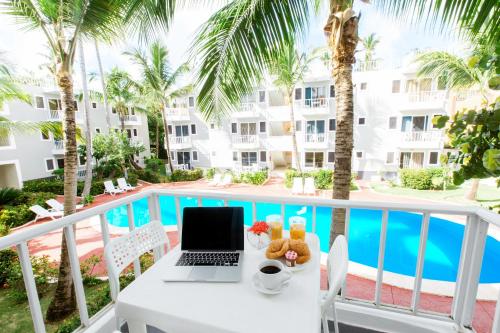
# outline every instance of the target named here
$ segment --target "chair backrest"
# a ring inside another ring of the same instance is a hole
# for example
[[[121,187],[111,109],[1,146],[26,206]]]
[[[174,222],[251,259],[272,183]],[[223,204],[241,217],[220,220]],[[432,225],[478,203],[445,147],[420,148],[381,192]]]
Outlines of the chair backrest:
[[[45,217],[50,216],[50,212],[48,211],[44,208],[39,205],[33,205],[35,206],[31,206],[30,209],[32,211],[38,215],[42,217]]]
[[[230,184],[232,181],[232,176],[231,174],[227,174],[223,176],[225,177],[224,178],[222,182],[224,184]]]
[[[213,182],[217,183],[221,181],[222,177],[222,174],[216,173],[218,174],[215,174],[213,178]]]
[[[314,178],[310,177],[306,178],[305,179],[305,184],[304,186],[308,188],[314,188],[315,184],[314,183]]]
[[[127,188],[128,186],[127,182],[126,182],[125,178],[118,178],[117,181],[119,187],[122,188]]]
[[[54,199],[50,199],[45,202],[54,209],[58,211],[62,211],[64,210],[64,206],[61,203]]]
[[[106,190],[109,191],[115,190],[115,187],[112,181],[110,180],[106,181],[104,181],[104,185]]]
[[[115,300],[120,290],[119,276],[122,271],[143,254],[151,250],[155,250],[155,254],[158,258],[164,254],[164,245],[167,245],[167,251],[170,248],[169,241],[160,221],[152,221],[142,227],[133,230],[127,234],[118,238],[112,239],[106,246],[104,251],[110,282],[112,299]]]
[[[303,188],[303,181],[301,177],[296,177],[294,178],[293,179],[293,189],[300,190]]]
[[[328,257],[327,267],[328,271],[328,277],[329,289],[323,303],[328,306],[333,302],[347,276],[348,264],[348,246],[346,238],[342,235],[339,235],[335,240],[329,252]]]

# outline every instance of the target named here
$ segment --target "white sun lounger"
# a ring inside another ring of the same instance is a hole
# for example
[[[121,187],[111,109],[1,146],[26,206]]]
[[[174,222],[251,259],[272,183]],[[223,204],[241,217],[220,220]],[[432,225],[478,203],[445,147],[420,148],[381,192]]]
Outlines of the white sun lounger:
[[[232,175],[230,174],[226,174],[223,179],[222,182],[219,183],[219,186],[224,187],[228,186],[232,184]]]
[[[56,217],[60,217],[64,216],[62,211],[57,211],[51,212],[44,208],[38,205],[30,206],[30,210],[37,214],[34,221],[36,221],[39,219],[50,217],[53,221]]]
[[[316,194],[316,190],[314,182],[314,178],[310,177],[309,177],[305,179],[304,188],[304,194],[309,194],[314,195]]]
[[[64,205],[56,200],[54,199],[50,199],[46,201],[47,205],[49,205],[51,208],[52,209],[48,211],[57,212],[63,212],[64,210]],[[77,210],[83,208],[83,205],[81,204],[77,204],[76,207]]]
[[[292,194],[301,194],[304,192],[303,183],[303,179],[300,177],[294,177],[293,180],[292,190]]]
[[[117,181],[119,189],[120,189],[124,191],[134,190],[135,188],[135,187],[130,185],[125,179],[126,178],[118,178]]]
[[[216,174],[215,174],[213,178],[208,184],[210,186],[216,186],[220,184],[222,179],[222,175],[218,173]]]
[[[104,182],[105,189],[104,193],[107,193],[111,195],[119,194],[124,192],[124,190],[117,188],[116,188],[111,180],[109,180]]]

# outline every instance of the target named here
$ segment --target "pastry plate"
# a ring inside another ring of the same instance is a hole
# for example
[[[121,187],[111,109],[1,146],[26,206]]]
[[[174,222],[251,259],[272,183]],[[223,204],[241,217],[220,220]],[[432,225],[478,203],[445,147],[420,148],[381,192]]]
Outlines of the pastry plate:
[[[287,288],[289,284],[289,280],[282,284],[281,288],[279,289],[274,290],[265,288],[261,283],[257,273],[255,273],[252,278],[252,286],[258,291],[264,294],[270,295],[274,295],[279,294],[285,289]]]
[[[281,258],[279,259],[287,269],[291,272],[296,272],[301,271],[309,267],[312,258],[309,259],[309,261],[303,264],[295,264],[294,268],[286,265],[286,260],[285,258]]]

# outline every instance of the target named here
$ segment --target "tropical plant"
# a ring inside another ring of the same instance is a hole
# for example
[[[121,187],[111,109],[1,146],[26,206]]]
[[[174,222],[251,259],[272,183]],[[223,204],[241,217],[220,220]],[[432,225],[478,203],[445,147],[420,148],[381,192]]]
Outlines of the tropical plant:
[[[288,44],[278,53],[276,58],[271,60],[269,67],[270,72],[275,76],[274,84],[279,87],[285,97],[286,104],[288,104],[290,117],[290,128],[292,139],[293,153],[293,157],[295,160],[296,167],[300,173],[301,171],[301,166],[300,157],[297,146],[297,142],[295,124],[294,106],[293,101],[293,94],[295,90],[295,86],[302,81],[308,69],[309,64],[317,57],[312,55],[308,55],[304,53],[299,53],[293,44]]]
[[[111,71],[106,78],[106,93],[108,101],[114,112],[118,114],[120,121],[122,131],[125,131],[125,118],[129,113],[129,109],[136,107],[136,103],[138,98],[138,92],[136,83],[133,81],[128,72],[127,72],[115,67]]]
[[[362,44],[365,57],[364,62],[365,60],[365,66],[369,66],[368,64],[373,60],[373,56],[375,52],[375,48],[376,48],[380,41],[380,39],[376,37],[376,33],[372,33],[366,37],[361,39]]]
[[[101,88],[103,92],[102,95],[103,102],[106,114],[106,123],[109,131],[111,128],[110,112],[109,107],[107,93],[106,89],[105,78],[103,69],[102,64],[99,48],[97,40],[94,40],[96,56],[98,65]]]
[[[190,92],[192,88],[190,85],[179,88],[175,87],[179,79],[188,69],[187,63],[181,64],[177,69],[172,69],[168,60],[168,49],[157,41],[150,44],[147,55],[144,51],[137,49],[126,53],[132,60],[135,64],[139,66],[142,78],[142,87],[141,92],[142,98],[150,111],[150,114],[157,119],[161,118],[163,123],[164,137],[170,171],[173,173],[173,167],[170,156],[170,148],[167,117],[165,113],[165,108],[171,105],[174,99],[185,95]],[[157,126],[156,131],[158,140],[159,130]],[[157,150],[159,150],[159,144],[157,141]]]

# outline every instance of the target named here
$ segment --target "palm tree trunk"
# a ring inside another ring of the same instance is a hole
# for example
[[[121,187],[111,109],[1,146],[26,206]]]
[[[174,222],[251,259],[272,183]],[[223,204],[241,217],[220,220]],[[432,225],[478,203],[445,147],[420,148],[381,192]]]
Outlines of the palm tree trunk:
[[[87,84],[87,78],[85,62],[83,46],[82,40],[80,38],[79,43],[79,50],[80,65],[82,86],[83,96],[83,110],[85,118],[85,123],[86,131],[85,129],[86,152],[86,172],[83,191],[82,192],[82,198],[90,194],[91,187],[92,183],[92,142],[90,120],[90,109],[89,96]]]
[[[159,149],[160,151],[159,142],[159,135],[160,131],[159,130],[159,126],[158,119],[155,120],[156,126],[155,131],[156,135],[155,139],[156,149],[156,158],[159,158]]]
[[[337,32],[341,29],[341,36],[337,43],[330,41],[330,45],[332,54],[332,74],[336,91],[336,121],[337,123],[335,145],[335,161],[334,176],[333,199],[349,199],[351,174],[351,166],[353,143],[353,97],[352,66],[355,61],[355,51],[358,38],[358,17],[354,16],[342,25],[338,26],[338,22],[333,22],[331,29],[332,33]],[[334,210],[330,231],[330,247],[337,236],[345,233],[345,209],[337,209]],[[339,10],[338,7],[331,12],[333,13]]]
[[[96,55],[97,59],[99,72],[103,94],[104,105],[106,113],[106,123],[108,128],[108,132],[109,132],[111,128],[110,111],[108,108],[108,102],[106,89],[104,75],[98,44],[97,40],[94,40],[95,44]]]
[[[480,180],[476,178],[473,178],[471,181],[471,187],[465,196],[466,199],[475,201],[477,197],[477,190],[478,192],[479,182]]]
[[[62,105],[64,111],[63,130],[65,150],[64,166],[64,216],[74,214],[76,210],[76,203],[75,201],[77,189],[76,184],[77,160],[76,128],[75,117],[73,87],[73,82],[68,64],[62,64],[57,73],[57,82],[60,90]],[[59,320],[74,312],[76,308],[76,304],[68,252],[66,241],[63,232],[61,244],[61,256],[57,286],[55,292],[54,297],[49,305],[46,315],[46,319],[50,322]]]
[[[164,112],[164,108],[162,105],[161,110],[162,118],[164,129],[164,136],[166,151],[168,158],[168,159],[169,168],[171,172],[172,174],[174,170],[173,169],[172,160],[170,150],[169,137],[167,120]]]
[[[290,117],[291,121],[291,127],[292,143],[292,147],[297,171],[301,174],[300,156],[298,152],[296,133],[295,125],[295,121],[293,105],[292,98],[291,94],[289,94]]]

